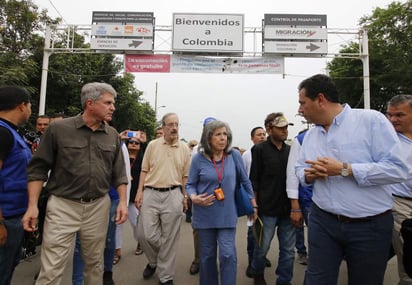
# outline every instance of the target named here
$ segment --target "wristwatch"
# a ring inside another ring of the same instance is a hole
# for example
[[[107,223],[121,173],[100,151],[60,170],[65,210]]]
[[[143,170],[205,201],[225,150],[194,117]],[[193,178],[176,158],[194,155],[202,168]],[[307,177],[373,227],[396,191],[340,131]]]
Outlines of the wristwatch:
[[[349,176],[349,170],[348,163],[344,162],[343,164],[343,168],[341,170],[341,176],[345,177]]]

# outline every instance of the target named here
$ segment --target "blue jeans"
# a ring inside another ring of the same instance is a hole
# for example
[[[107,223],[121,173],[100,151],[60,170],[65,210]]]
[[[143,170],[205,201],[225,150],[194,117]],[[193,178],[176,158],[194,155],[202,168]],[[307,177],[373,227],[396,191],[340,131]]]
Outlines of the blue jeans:
[[[313,203],[310,215],[310,224],[308,232],[310,259],[305,276],[305,285],[332,285],[337,284],[339,271],[341,263],[344,257],[346,261],[348,270],[348,285],[376,285],[383,284],[384,275],[391,244],[393,220],[393,216],[389,214],[376,217],[364,222],[341,222],[335,216],[321,210]]]
[[[10,285],[11,281],[14,270],[20,260],[22,243],[24,232],[20,216],[12,219],[5,219],[5,226],[7,230],[7,236],[6,244],[0,247],[0,285]]]
[[[297,250],[298,254],[302,254],[307,255],[307,250],[305,244],[304,228],[303,226],[299,228],[294,229],[296,230],[296,242],[295,246]],[[309,225],[308,220],[309,219],[310,207],[301,207],[302,212],[305,224],[306,224],[307,227]]]
[[[219,280],[217,266],[217,253],[219,250],[220,284],[229,285],[236,285],[237,265],[237,258],[235,240],[236,228],[225,228],[221,229],[198,229],[199,241],[200,265],[199,285],[219,285]]]
[[[253,226],[248,226],[247,237],[247,247],[248,261],[248,265],[250,266],[252,262],[254,253],[254,250],[256,246],[256,240],[253,234]]]
[[[289,217],[279,217],[263,216],[262,214],[261,219],[263,223],[263,234],[261,247],[255,247],[254,256],[251,267],[256,274],[263,274],[265,267],[265,257],[270,247],[271,242],[277,227],[277,233],[279,244],[279,254],[278,265],[276,269],[276,273],[278,276],[276,283],[277,285],[290,284],[293,276],[294,258],[295,234],[295,229],[293,226]]]
[[[119,201],[120,200],[111,200],[110,216],[109,221],[107,232],[106,242],[104,252],[104,271],[112,272],[113,262],[115,247],[115,233],[116,225],[115,223],[116,211]],[[76,238],[73,260],[72,285],[83,285],[83,277],[84,263],[82,258],[80,240],[77,233]]]

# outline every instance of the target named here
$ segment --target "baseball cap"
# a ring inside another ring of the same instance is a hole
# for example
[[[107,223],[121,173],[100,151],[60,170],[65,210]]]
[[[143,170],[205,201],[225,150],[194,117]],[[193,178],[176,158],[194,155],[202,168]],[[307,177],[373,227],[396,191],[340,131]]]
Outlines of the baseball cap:
[[[206,117],[203,122],[203,126],[204,126],[213,121],[216,121],[216,118],[212,117]]]
[[[289,123],[286,119],[285,116],[278,116],[280,117],[277,117],[270,123],[270,127],[284,127],[290,125],[294,125],[293,123]]]

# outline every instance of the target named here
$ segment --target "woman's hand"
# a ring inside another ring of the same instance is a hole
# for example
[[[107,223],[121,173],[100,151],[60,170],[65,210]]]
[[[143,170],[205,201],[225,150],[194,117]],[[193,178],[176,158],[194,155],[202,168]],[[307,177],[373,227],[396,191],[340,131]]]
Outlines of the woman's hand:
[[[215,199],[215,196],[212,194],[208,195],[207,193],[197,195],[195,194],[190,195],[190,199],[192,200],[192,203],[202,206],[210,206],[214,203]]]

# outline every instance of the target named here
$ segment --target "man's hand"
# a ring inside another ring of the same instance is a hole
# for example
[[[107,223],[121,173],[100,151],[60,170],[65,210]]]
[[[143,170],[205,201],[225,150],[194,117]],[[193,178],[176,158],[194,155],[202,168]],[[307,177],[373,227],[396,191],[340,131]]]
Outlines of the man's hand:
[[[120,224],[124,223],[127,219],[128,215],[128,208],[125,203],[119,203],[119,204],[116,211],[116,217],[115,222],[117,225]]]
[[[141,207],[143,202],[143,192],[141,189],[140,191],[138,190],[136,195],[135,198],[135,202],[134,200],[136,208],[140,210]]]
[[[303,225],[303,217],[302,212],[298,211],[291,211],[290,216],[290,218],[294,227],[299,228],[301,228]]]
[[[38,209],[37,205],[35,206],[29,206],[27,210],[22,219],[23,227],[25,231],[32,232],[36,230],[37,230],[38,224]]]

